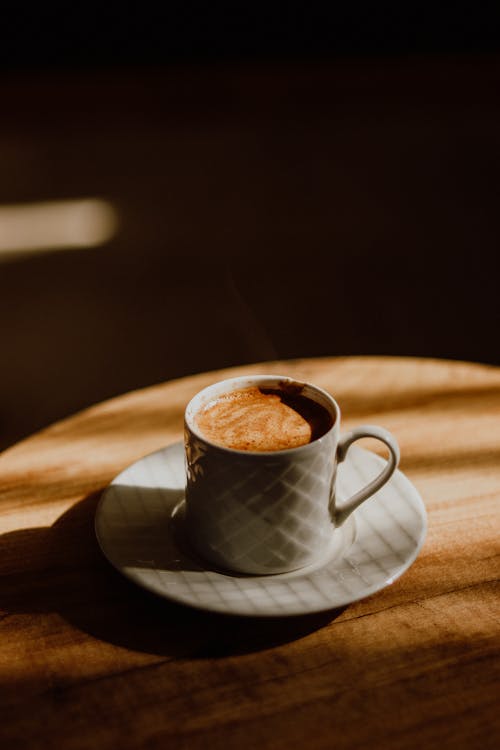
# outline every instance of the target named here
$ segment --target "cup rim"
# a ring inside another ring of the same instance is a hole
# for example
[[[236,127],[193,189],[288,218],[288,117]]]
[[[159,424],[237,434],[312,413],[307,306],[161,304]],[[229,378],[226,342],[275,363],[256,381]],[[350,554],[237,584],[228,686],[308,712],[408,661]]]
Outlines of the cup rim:
[[[332,395],[320,387],[307,381],[303,381],[290,376],[271,373],[269,374],[247,375],[237,376],[212,383],[199,391],[192,397],[186,406],[184,414],[184,421],[185,429],[189,430],[197,439],[209,447],[229,454],[249,457],[256,456],[265,456],[269,457],[287,454],[292,454],[299,451],[311,450],[315,446],[320,443],[336,429],[340,423],[341,412],[338,404]],[[197,430],[194,417],[201,407],[211,402],[209,397],[204,404],[201,398],[209,392],[214,391],[213,399],[218,394],[224,393],[229,386],[234,386],[231,390],[252,386],[267,381],[269,385],[277,384],[281,382],[292,383],[305,387],[317,393],[322,397],[322,401],[317,401],[323,406],[328,405],[334,418],[331,427],[319,437],[308,443],[290,448],[269,451],[243,450],[228,447],[210,441]]]

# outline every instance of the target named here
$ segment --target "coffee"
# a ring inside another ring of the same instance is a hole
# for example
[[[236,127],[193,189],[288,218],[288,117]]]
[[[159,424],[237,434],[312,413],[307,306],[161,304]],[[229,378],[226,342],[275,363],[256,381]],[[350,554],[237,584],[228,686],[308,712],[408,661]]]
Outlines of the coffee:
[[[210,402],[198,412],[195,419],[196,425],[202,436],[212,443],[228,448],[245,451],[277,451],[298,447],[311,442],[325,434],[332,427],[333,419],[329,411],[317,402],[303,395],[301,386],[288,384],[278,387],[250,387],[229,392]]]

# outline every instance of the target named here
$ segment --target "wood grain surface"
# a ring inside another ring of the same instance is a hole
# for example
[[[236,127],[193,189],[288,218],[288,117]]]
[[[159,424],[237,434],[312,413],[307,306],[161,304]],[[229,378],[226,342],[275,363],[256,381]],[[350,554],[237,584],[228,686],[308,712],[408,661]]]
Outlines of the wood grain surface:
[[[124,395],[54,425],[0,455],[0,744],[2,748],[110,748],[389,748],[495,748],[500,742],[498,694],[500,631],[498,593],[498,510],[500,494],[500,369],[449,361],[358,357],[275,362],[198,375]],[[379,423],[396,434],[402,449],[402,469],[419,489],[428,510],[429,528],[426,543],[415,564],[392,586],[347,608],[318,616],[258,621],[205,614],[159,600],[120,577],[101,556],[93,531],[93,517],[100,492],[121,469],[141,456],[182,438],[183,407],[197,390],[224,376],[254,372],[289,374],[316,383],[335,395],[342,409],[344,428],[363,423]]]

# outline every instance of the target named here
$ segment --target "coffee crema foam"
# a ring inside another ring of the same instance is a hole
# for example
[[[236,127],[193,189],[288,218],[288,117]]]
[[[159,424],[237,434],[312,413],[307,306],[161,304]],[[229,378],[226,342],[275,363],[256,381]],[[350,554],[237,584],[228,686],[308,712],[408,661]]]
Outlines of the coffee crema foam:
[[[212,443],[236,450],[249,451],[277,451],[298,447],[311,442],[327,432],[334,422],[327,409],[293,389],[249,387],[224,394],[200,410],[195,418],[196,424],[202,436]]]

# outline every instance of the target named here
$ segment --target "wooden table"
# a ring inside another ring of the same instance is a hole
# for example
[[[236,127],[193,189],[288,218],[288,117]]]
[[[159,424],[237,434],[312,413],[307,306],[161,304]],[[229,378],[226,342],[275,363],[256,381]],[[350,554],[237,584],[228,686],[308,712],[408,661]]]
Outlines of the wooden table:
[[[4,748],[266,748],[498,748],[500,723],[495,691],[500,633],[495,583],[498,573],[498,528],[494,522],[500,496],[500,370],[480,365],[432,360],[376,358],[329,358],[250,366],[194,376],[131,393],[89,409],[51,427],[6,451],[0,458],[0,745]],[[101,490],[123,467],[145,454],[181,438],[184,405],[197,390],[223,376],[246,372],[280,372],[315,382],[335,394],[343,410],[345,428],[363,422],[380,423],[396,434],[402,449],[402,469],[416,485],[428,509],[429,527],[426,543],[415,564],[392,586],[347,608],[320,616],[260,621],[210,615],[171,604],[137,588],[114,571],[99,551],[93,531],[94,512]]]

